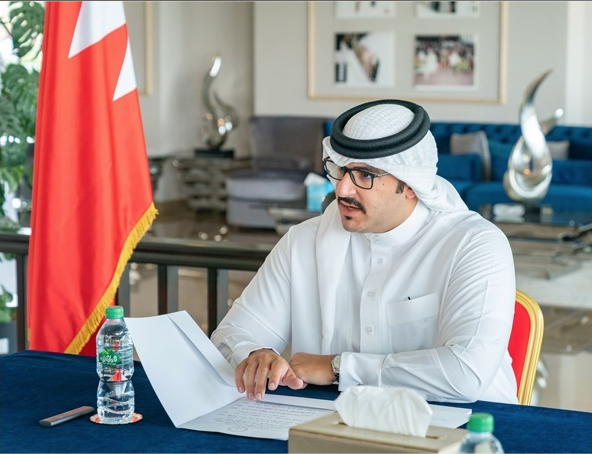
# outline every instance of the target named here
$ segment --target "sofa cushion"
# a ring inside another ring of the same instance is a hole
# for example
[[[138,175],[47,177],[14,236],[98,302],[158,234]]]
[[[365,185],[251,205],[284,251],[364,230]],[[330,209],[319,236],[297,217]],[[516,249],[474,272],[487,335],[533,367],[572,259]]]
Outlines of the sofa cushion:
[[[592,160],[592,142],[588,141],[578,140],[570,140],[570,145],[568,155],[569,159],[584,160]]]
[[[456,180],[448,180],[454,187],[459,194],[463,200],[468,192],[472,188],[475,183],[474,181]]]
[[[569,141],[548,141],[547,143],[553,160],[564,160],[568,159],[568,152],[570,144]],[[490,151],[492,158],[494,154],[499,157],[504,157],[507,161],[515,144],[500,143],[493,141],[489,141]]]
[[[588,210],[592,207],[592,187],[579,186],[575,185],[551,184],[547,194],[538,205],[550,204],[555,211],[578,211],[584,208]],[[503,185],[498,182],[482,182],[475,185],[468,190],[465,197],[465,201],[470,210],[478,211],[481,205],[501,203],[516,203],[505,192]]]
[[[473,186],[465,195],[465,202],[470,210],[478,211],[481,205],[501,203],[514,203],[505,192],[503,186],[504,185],[497,181],[492,181],[488,182],[481,182]]]
[[[551,184],[548,192],[541,202],[541,204],[550,204],[553,208],[554,211],[580,211],[585,210],[590,211],[592,206],[592,186],[589,187],[574,185]]]
[[[437,170],[437,174],[450,181],[456,180],[463,181],[477,181],[481,180],[482,174],[482,170],[481,157],[477,154],[454,155],[444,154],[439,154],[438,157]]]
[[[580,160],[554,160],[553,165],[552,184],[578,185],[592,187],[592,161]]]
[[[561,141],[566,140],[570,142],[568,157],[569,159],[588,160],[592,160],[592,127],[574,126],[568,126],[558,125],[550,131],[546,138],[551,141]]]
[[[549,147],[552,159],[555,160],[564,160],[568,159],[568,152],[570,144],[568,140],[564,141],[548,141],[547,143]]]
[[[434,138],[436,142],[437,150],[439,155],[444,154],[450,154],[450,135],[446,134],[433,134]]]
[[[486,181],[490,179],[491,165],[491,158],[487,138],[484,131],[477,131],[472,133],[460,134],[453,133],[450,138],[450,155],[477,154],[481,157],[481,161],[483,172],[483,177]]]
[[[492,156],[491,173],[491,181],[495,181],[499,182],[503,181],[504,175],[507,169],[508,163],[508,159],[497,156],[496,157]]]
[[[513,144],[509,143],[503,143],[490,140],[488,143],[491,156],[491,181],[503,181],[503,177],[506,171],[509,157],[513,148]]]
[[[583,185],[592,185],[592,161],[582,160],[565,159],[569,142],[565,141],[554,142],[548,142],[553,158],[553,171],[552,184]],[[489,147],[491,155],[491,181],[502,181],[507,168],[509,158],[514,144],[502,143],[494,141],[489,141]]]

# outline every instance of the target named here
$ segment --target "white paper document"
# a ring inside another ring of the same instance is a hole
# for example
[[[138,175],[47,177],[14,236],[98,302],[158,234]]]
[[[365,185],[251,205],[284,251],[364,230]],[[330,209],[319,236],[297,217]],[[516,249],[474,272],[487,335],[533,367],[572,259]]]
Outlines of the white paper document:
[[[333,401],[288,396],[266,395],[264,401],[250,401],[237,391],[234,382],[234,370],[186,311],[144,318],[125,318],[138,354],[148,377],[160,401],[175,427],[195,430],[218,432],[251,437],[287,440],[290,427],[335,411]]]
[[[334,402],[328,400],[266,394],[264,401],[249,401],[235,387],[234,370],[186,311],[145,318],[124,318],[131,333],[136,350],[152,386],[169,417],[177,428],[224,433],[252,437],[288,440],[289,427],[335,412]],[[456,428],[468,421],[471,409],[431,405],[433,412],[430,424],[445,427]]]
[[[429,404],[431,409],[432,409],[433,413],[430,420],[430,425],[448,428],[457,428],[466,423],[467,423],[472,413],[472,410],[468,408],[461,408]]]

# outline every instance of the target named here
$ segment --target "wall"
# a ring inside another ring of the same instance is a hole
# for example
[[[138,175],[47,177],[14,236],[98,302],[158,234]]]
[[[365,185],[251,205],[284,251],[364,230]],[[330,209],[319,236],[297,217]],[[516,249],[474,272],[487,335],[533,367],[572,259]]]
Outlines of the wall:
[[[219,51],[223,58],[222,68],[213,86],[223,99],[238,109],[240,125],[230,136],[227,146],[234,148],[240,157],[250,154],[247,123],[251,114],[288,115],[337,115],[358,102],[354,100],[328,100],[308,99],[307,91],[307,2],[151,2],[153,10],[152,25],[153,91],[151,95],[140,97],[149,156],[159,156],[191,151],[202,144],[198,135],[199,120],[203,113],[200,91],[203,78],[215,53]],[[518,2],[508,2],[507,100],[505,104],[474,104],[424,103],[434,121],[486,121],[516,123],[524,88],[538,75],[548,69],[554,70],[537,92],[536,105],[541,118],[546,118],[558,107],[565,109],[564,124],[592,125],[592,103],[583,102],[592,98],[592,60],[588,45],[592,40],[592,2]],[[155,197],[157,201],[182,199],[181,190],[169,163],[162,177]]]
[[[219,74],[211,86],[223,101],[233,106],[239,114],[239,124],[223,148],[234,148],[238,156],[249,155],[247,122],[253,112],[253,64],[252,60],[253,6],[251,2],[150,2],[153,12],[151,24],[153,69],[153,90],[151,94],[140,96],[148,156],[167,156],[179,153],[189,153],[203,145],[198,133],[199,123],[205,111],[201,101],[201,91],[203,77],[210,68],[212,58],[216,52],[222,56],[222,64]],[[155,197],[157,201],[176,200],[182,198],[179,184],[169,161],[165,167]],[[136,17],[128,17],[128,21],[139,19]]]
[[[592,54],[589,47],[592,40],[592,3],[584,1],[569,2],[568,11],[567,37],[568,45],[566,50],[567,70],[566,90],[565,119],[566,124],[577,124],[588,125],[592,124],[592,83]]]
[[[583,26],[586,22],[581,13],[570,13],[571,24],[576,26],[568,31],[568,9],[574,7],[583,10],[585,2],[516,2],[508,2],[507,99],[506,104],[434,103],[423,103],[433,120],[466,121],[517,122],[519,107],[524,89],[537,76],[548,69],[554,70],[539,89],[536,99],[537,109],[541,118],[546,118],[557,108],[570,108],[570,124],[591,124],[590,107],[585,107],[581,93],[568,84],[567,72],[589,73],[592,64],[589,52],[585,52],[584,43],[589,43],[590,31]],[[359,102],[355,100],[320,100],[307,98],[307,4],[303,2],[256,2],[254,15],[255,25],[254,45],[255,65],[255,114],[267,114],[336,115]],[[568,65],[566,49],[574,43],[579,43]]]

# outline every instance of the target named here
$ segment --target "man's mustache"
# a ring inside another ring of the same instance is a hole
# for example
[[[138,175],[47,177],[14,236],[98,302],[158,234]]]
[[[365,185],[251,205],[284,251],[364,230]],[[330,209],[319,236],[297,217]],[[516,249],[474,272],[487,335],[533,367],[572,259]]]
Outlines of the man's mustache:
[[[367,214],[365,208],[360,202],[353,198],[347,197],[338,197],[338,203],[345,203],[360,209],[363,214]]]

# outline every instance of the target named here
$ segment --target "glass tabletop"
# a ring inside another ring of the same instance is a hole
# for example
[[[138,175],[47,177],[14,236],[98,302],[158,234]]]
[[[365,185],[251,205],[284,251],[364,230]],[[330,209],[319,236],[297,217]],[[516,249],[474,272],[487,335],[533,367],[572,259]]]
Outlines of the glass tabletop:
[[[479,210],[481,215],[487,219],[495,223],[536,224],[552,226],[567,226],[578,227],[592,223],[592,207],[588,210],[567,210],[555,209],[550,205],[543,205],[539,207],[529,208],[519,203],[511,203],[509,204],[492,204],[482,205]]]

